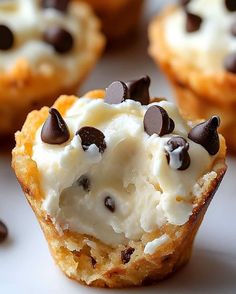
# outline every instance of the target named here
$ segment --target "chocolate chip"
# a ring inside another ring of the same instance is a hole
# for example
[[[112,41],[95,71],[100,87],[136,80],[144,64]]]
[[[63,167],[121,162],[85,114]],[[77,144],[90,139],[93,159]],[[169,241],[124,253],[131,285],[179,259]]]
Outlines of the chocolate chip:
[[[50,27],[44,34],[44,41],[53,46],[56,52],[60,53],[61,54],[69,52],[72,49],[74,42],[72,35],[67,31],[60,27],[54,26],[52,27]]]
[[[120,81],[115,81],[106,88],[106,93],[104,101],[105,102],[109,104],[118,104],[123,102],[128,96],[128,88],[124,82]]]
[[[104,204],[108,210],[109,210],[113,213],[115,210],[115,203],[114,199],[109,196],[107,196],[106,198],[105,196],[104,203]]]
[[[234,22],[231,27],[230,31],[232,35],[236,37],[236,22]]]
[[[220,124],[220,118],[217,116],[213,116],[213,117],[206,121],[197,125],[193,128],[192,129],[188,135],[189,140],[190,139],[196,143],[201,145],[207,150],[210,155],[215,155],[219,150],[220,145],[219,140],[219,136],[217,130]]]
[[[42,0],[41,6],[44,8],[53,8],[62,12],[66,12],[69,4],[70,0]]]
[[[93,268],[95,268],[97,263],[95,259],[91,256],[91,263]]]
[[[166,111],[166,110],[159,106],[155,105],[150,107],[149,107],[145,114],[144,119],[144,128],[147,133],[151,136],[152,134],[156,134],[160,136],[171,133],[174,129],[175,125],[173,121],[168,115]]]
[[[146,76],[139,79],[126,82],[126,84],[128,88],[128,98],[126,99],[131,99],[137,101],[138,101],[143,105],[148,105],[150,101],[149,89],[150,83],[150,77],[148,76]]]
[[[85,190],[83,191],[89,192],[90,190],[91,185],[90,180],[88,177],[89,176],[83,175],[75,182]]]
[[[0,27],[0,50],[6,50],[10,49],[13,45],[14,41],[14,36],[11,30],[6,26],[1,24]]]
[[[54,108],[49,109],[49,116],[45,122],[42,128],[41,134],[41,138],[44,143],[51,144],[57,144],[57,145],[65,143],[69,138],[70,136],[68,128],[60,113]]]
[[[5,224],[1,221],[0,222],[0,243],[1,243],[7,238],[8,234],[8,230]]]
[[[234,0],[225,0],[225,5],[227,9],[231,12],[232,12],[236,11],[236,1]]]
[[[236,53],[233,53],[225,57],[224,62],[224,66],[225,70],[231,73],[236,74]]]
[[[131,257],[131,256],[135,250],[134,248],[130,247],[122,251],[121,252],[121,259],[123,264],[125,264],[129,262]]]
[[[79,135],[81,139],[81,142],[83,150],[86,151],[89,147],[90,145],[95,144],[98,148],[100,153],[102,153],[105,151],[106,147],[105,137],[103,133],[99,130],[93,127],[91,127],[85,126],[87,127],[83,127],[78,131],[77,131],[76,135]]]
[[[190,157],[188,153],[189,145],[186,140],[182,137],[178,136],[175,136],[168,140],[165,148],[167,153],[166,152],[168,163],[173,168],[179,170],[185,170],[189,167],[190,163]]]
[[[195,32],[199,30],[201,26],[202,22],[202,18],[199,16],[194,14],[187,11],[186,12],[186,31],[189,33]]]
[[[183,6],[185,6],[189,4],[191,0],[179,0],[179,4]]]

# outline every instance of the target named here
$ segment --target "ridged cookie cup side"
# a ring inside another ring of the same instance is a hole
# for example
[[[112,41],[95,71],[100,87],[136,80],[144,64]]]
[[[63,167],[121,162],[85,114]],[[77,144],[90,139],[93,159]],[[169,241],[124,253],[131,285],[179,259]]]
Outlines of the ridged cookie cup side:
[[[101,55],[105,46],[105,39],[100,30],[100,22],[88,5],[81,3],[73,3],[74,10],[77,11],[78,19],[82,13],[83,17],[87,16],[87,20],[83,22],[84,29],[83,33],[85,34],[81,39],[81,45],[76,47],[73,52],[69,52],[59,55],[58,52],[52,53],[52,58],[36,65],[26,58],[22,58],[20,54],[15,63],[9,70],[1,70],[0,75],[0,136],[5,136],[12,135],[21,128],[28,113],[34,109],[39,109],[44,106],[53,104],[58,96],[65,93],[69,95],[77,93],[81,85],[97,62]],[[71,65],[65,66],[53,59],[56,56],[67,62],[68,55],[72,60],[76,60],[74,66],[77,70],[71,70]],[[72,76],[72,71],[75,73]]]
[[[67,230],[62,232],[57,230],[51,219],[42,208],[42,202],[45,197],[42,190],[39,174],[36,163],[32,159],[32,148],[36,131],[46,119],[48,115],[48,108],[44,107],[39,111],[35,111],[29,114],[21,132],[16,133],[16,146],[13,152],[12,166],[20,183],[28,201],[35,213],[47,239],[51,253],[58,265],[68,277],[86,285],[98,287],[120,288],[127,287],[144,285],[149,284],[162,279],[172,274],[189,260],[195,235],[200,225],[209,204],[226,170],[226,166],[224,161],[225,155],[225,147],[224,140],[220,135],[220,149],[214,161],[213,166],[207,177],[202,177],[198,182],[198,195],[200,192],[200,197],[196,198],[193,213],[189,220],[183,226],[178,226],[167,224],[156,230],[151,233],[145,233],[139,241],[130,241],[125,245],[120,244],[112,247],[103,243],[95,238],[88,235],[76,233]],[[77,98],[73,96],[63,96],[56,101],[54,107],[58,109],[62,115],[74,104]],[[147,243],[164,235],[165,233],[170,237],[151,254],[145,254],[144,249]],[[130,258],[126,263],[122,262],[121,253],[130,248],[134,249],[133,253]],[[101,90],[89,92],[85,97],[96,98],[103,98],[105,93]]]
[[[108,46],[112,47],[115,46],[122,46],[124,41],[125,44],[128,43],[128,37],[132,36],[136,31],[141,17],[142,9],[144,4],[144,0],[123,0],[111,1],[105,0],[101,1],[93,0],[83,0],[87,3],[91,5],[101,21],[104,34],[105,34],[108,40]]]
[[[149,26],[148,34],[150,43],[149,48],[149,54],[160,68],[161,68],[168,78],[176,95],[176,98],[181,110],[185,116],[195,119],[208,118],[212,114],[218,114],[221,118],[221,123],[220,132],[222,133],[226,140],[229,151],[235,153],[236,148],[235,147],[236,137],[231,132],[230,137],[228,130],[236,128],[235,114],[236,114],[236,75],[226,71],[214,72],[205,72],[195,65],[194,62],[190,64],[174,50],[170,47],[166,39],[165,30],[165,24],[168,18],[176,11],[177,7],[175,6],[169,6],[158,16],[153,19]]]

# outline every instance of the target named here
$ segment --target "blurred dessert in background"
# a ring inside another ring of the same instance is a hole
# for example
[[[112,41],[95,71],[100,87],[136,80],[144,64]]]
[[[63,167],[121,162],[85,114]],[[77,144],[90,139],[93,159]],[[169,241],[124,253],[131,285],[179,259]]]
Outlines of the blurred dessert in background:
[[[99,22],[87,4],[67,1],[35,0],[22,0],[8,1],[4,0],[0,2],[0,136],[7,136],[21,127],[27,113],[33,109],[52,104],[56,97],[64,92],[69,94],[76,93],[79,86],[96,62],[100,55],[104,46],[104,38],[100,31],[100,26]]]
[[[173,87],[176,94],[177,101],[183,114],[188,117],[195,118],[207,118],[214,114],[218,114],[221,119],[221,125],[220,130],[225,137],[228,147],[231,152],[236,153],[236,0],[182,0],[176,5],[168,6],[162,13],[153,20],[149,28],[150,45],[149,50],[150,54],[167,75]]]

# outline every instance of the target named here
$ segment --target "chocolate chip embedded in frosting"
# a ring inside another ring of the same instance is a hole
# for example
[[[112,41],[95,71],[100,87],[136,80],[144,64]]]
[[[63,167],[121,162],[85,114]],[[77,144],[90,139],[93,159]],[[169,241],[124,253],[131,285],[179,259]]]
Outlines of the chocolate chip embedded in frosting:
[[[219,136],[217,130],[220,124],[220,118],[217,116],[213,116],[213,117],[206,121],[197,125],[193,128],[192,129],[188,135],[188,138],[195,142],[196,143],[201,145],[207,150],[210,155],[215,155],[219,151],[220,145],[219,140]]]
[[[14,36],[11,30],[6,26],[2,24],[0,24],[0,50],[6,50],[10,49],[13,45],[14,41]]]
[[[128,99],[132,99],[133,100],[138,101],[143,105],[148,105],[150,101],[149,89],[150,83],[151,81],[149,76],[146,76],[139,79],[126,82],[126,84],[128,88]]]
[[[169,165],[173,168],[179,170],[185,170],[189,167],[190,163],[190,157],[188,153],[189,145],[188,143],[183,137],[179,136],[175,136],[168,140],[165,149],[167,153],[167,160]]]
[[[128,88],[124,82],[120,81],[116,81],[112,83],[106,88],[106,93],[105,95],[104,102],[110,104],[118,104],[123,102],[128,96]]]
[[[225,70],[231,73],[236,74],[236,53],[233,53],[225,57],[224,62],[224,66]]]
[[[168,115],[168,114],[165,109],[159,106],[155,105],[150,107],[149,107],[145,114],[144,119],[144,128],[147,134],[151,135],[156,134],[160,136],[171,133],[174,129],[175,125],[173,121]]]
[[[115,210],[115,202],[113,198],[109,196],[107,196],[106,198],[105,196],[104,203],[104,204],[107,209],[113,213]]]
[[[76,184],[82,187],[84,191],[89,192],[91,187],[91,183],[89,177],[86,175],[82,175],[76,182]]]
[[[56,52],[60,53],[61,54],[69,52],[72,49],[74,42],[72,35],[67,31],[60,27],[54,26],[52,27],[51,27],[46,31],[45,32],[43,37],[44,37],[45,42],[46,42],[51,45],[52,45]]]
[[[66,12],[69,4],[70,0],[42,0],[41,5],[44,8],[53,8],[62,12]]]
[[[234,0],[225,0],[225,5],[227,9],[231,12],[232,12],[236,11],[236,1]]]
[[[187,11],[186,12],[186,31],[189,33],[195,32],[199,30],[201,26],[202,22],[202,18],[199,16],[194,14]]]
[[[132,254],[134,253],[135,249],[131,247],[129,247],[126,249],[121,251],[121,259],[123,264],[125,264],[129,262]]]
[[[79,135],[81,139],[81,142],[83,150],[86,151],[89,147],[90,145],[95,144],[99,150],[100,153],[102,153],[105,151],[106,147],[105,137],[103,133],[99,130],[93,127],[85,126],[87,127],[82,127],[81,129],[77,131],[76,135]]]
[[[0,243],[2,242],[7,238],[8,234],[8,230],[5,224],[1,221],[0,222]]]
[[[62,144],[66,142],[70,137],[70,134],[67,126],[66,123],[59,112],[54,108],[49,109],[49,116],[45,122],[42,128],[41,134],[41,138],[44,143],[53,144]]]

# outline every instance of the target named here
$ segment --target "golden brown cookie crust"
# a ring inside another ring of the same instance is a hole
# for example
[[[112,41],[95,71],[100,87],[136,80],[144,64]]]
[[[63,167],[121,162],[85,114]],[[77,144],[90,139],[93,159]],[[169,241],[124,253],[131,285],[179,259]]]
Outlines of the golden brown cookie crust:
[[[39,111],[34,111],[29,114],[21,132],[16,132],[16,146],[13,152],[13,156],[12,165],[28,201],[35,213],[47,239],[51,253],[56,262],[65,274],[70,278],[87,285],[99,287],[120,288],[134,286],[146,285],[162,279],[172,274],[189,260],[195,235],[200,225],[206,210],[226,170],[226,166],[224,162],[225,154],[225,148],[224,139],[220,136],[221,147],[212,167],[212,171],[217,172],[217,177],[212,178],[207,182],[202,180],[198,182],[201,187],[202,195],[198,200],[197,204],[188,222],[182,226],[176,226],[168,224],[151,233],[145,233],[140,241],[131,241],[126,245],[118,245],[115,249],[90,236],[66,231],[62,234],[57,231],[50,218],[41,208],[42,201],[45,197],[41,188],[39,175],[36,163],[31,159],[32,153],[32,147],[36,131],[39,127],[46,119],[48,115],[48,108],[44,107]],[[153,255],[144,254],[144,248],[147,242],[159,237],[165,233],[171,236],[169,240],[158,248]],[[61,96],[53,106],[58,109],[62,115],[70,108],[77,99],[75,96]],[[129,262],[123,264],[121,258],[121,251],[131,247],[135,249]],[[92,98],[104,98],[104,90],[96,90],[88,93],[85,96]]]

